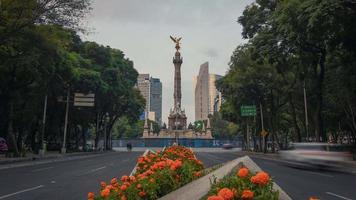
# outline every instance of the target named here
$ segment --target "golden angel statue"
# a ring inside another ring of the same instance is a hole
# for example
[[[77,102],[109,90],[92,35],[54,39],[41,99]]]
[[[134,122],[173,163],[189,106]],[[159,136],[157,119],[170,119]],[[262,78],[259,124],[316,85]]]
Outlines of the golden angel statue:
[[[170,36],[171,40],[177,45],[175,47],[178,52],[180,48],[180,39],[181,41],[182,37],[179,38]]]

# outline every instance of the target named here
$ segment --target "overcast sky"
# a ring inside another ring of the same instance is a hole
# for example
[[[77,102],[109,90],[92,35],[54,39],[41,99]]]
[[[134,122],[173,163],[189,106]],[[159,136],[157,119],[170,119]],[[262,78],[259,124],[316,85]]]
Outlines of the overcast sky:
[[[82,39],[94,41],[98,43],[122,50],[128,58],[134,62],[134,66],[139,73],[148,73],[153,77],[161,79],[163,90],[162,122],[167,122],[168,111],[173,105],[173,79],[174,67],[172,60],[175,51],[173,42],[169,39],[169,35],[183,37],[181,41],[181,53],[183,60],[181,71],[182,75],[182,106],[186,111],[189,123],[194,121],[194,101],[193,76],[197,75],[201,64],[208,61],[210,73],[224,75],[228,68],[228,63],[233,50],[240,44],[245,42],[241,36],[241,26],[236,22],[243,10],[253,0],[94,0],[92,14],[87,19],[87,25],[92,31]]]

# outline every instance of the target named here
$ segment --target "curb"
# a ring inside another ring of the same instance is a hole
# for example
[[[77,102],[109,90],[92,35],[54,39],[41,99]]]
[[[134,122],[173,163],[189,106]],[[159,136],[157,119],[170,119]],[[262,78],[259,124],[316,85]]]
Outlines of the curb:
[[[230,173],[237,167],[243,165],[249,168],[252,172],[262,171],[257,164],[252,161],[248,156],[243,156],[245,157],[238,158],[227,163],[225,165],[218,169],[182,187],[177,190],[170,193],[159,199],[160,200],[169,200],[173,199],[186,200],[198,200],[204,197],[210,190],[211,186],[210,181],[215,179],[219,180]],[[291,197],[287,193],[282,190],[280,186],[273,181],[273,189],[278,190],[279,192],[279,200],[291,200]]]

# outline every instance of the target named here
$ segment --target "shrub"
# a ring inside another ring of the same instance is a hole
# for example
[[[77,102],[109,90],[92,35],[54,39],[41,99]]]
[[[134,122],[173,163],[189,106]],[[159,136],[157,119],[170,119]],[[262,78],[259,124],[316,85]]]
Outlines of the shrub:
[[[252,199],[271,200],[279,200],[279,195],[278,191],[273,191],[273,183],[269,175],[265,172],[259,172],[255,174],[251,173],[247,168],[243,167],[239,169],[238,168],[237,172],[225,177],[217,183],[213,183],[210,191],[205,199],[210,200],[248,200]]]
[[[120,180],[113,178],[110,182],[110,184],[106,184],[105,182],[101,182],[101,187],[99,195],[95,196],[92,192],[88,192],[88,200],[138,200],[145,199],[150,200],[157,199],[201,176],[204,168],[202,162],[196,159],[195,155],[190,149],[180,146],[172,146],[161,152],[150,153],[145,156],[138,157],[136,172],[133,176],[122,176]]]

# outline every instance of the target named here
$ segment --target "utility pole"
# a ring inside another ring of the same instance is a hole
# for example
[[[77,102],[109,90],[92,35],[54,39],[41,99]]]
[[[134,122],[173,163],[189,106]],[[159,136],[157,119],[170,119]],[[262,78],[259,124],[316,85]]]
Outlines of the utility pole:
[[[43,117],[42,123],[41,138],[41,149],[39,150],[39,154],[40,156],[44,156],[45,153],[44,140],[45,126],[46,118],[47,102],[48,96],[46,93],[44,102]]]
[[[69,104],[70,89],[68,84],[67,94],[66,101],[66,107],[65,120],[64,129],[63,142],[61,152],[63,154],[67,153],[66,152],[66,138],[67,132],[68,120]]]
[[[305,115],[305,127],[307,142],[309,141],[309,133],[308,122],[308,118],[307,103],[306,88],[306,82],[304,78],[303,91],[304,89],[304,99]]]
[[[264,127],[263,114],[263,109],[261,101],[260,104],[260,111],[261,121],[262,131],[264,131]],[[263,139],[263,152],[265,149],[265,137],[266,136],[262,135]]]

